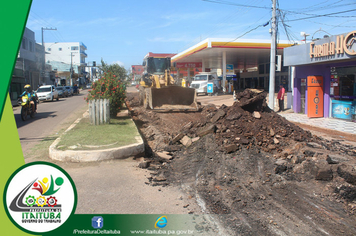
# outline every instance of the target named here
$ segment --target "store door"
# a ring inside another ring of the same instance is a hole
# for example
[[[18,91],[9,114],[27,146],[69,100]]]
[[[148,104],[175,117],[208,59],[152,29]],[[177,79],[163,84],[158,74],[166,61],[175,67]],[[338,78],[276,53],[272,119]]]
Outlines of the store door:
[[[305,114],[305,102],[306,86],[306,78],[302,78],[300,79],[301,85],[300,90],[301,98],[300,105],[301,103],[301,108],[300,112],[304,114]]]
[[[323,103],[324,105],[323,98],[324,97],[323,90],[323,77],[321,76],[308,76],[307,79],[308,90],[307,91],[308,98],[307,105],[308,105],[307,109],[307,113],[308,117],[314,118],[317,117],[322,117],[324,116],[323,112]]]

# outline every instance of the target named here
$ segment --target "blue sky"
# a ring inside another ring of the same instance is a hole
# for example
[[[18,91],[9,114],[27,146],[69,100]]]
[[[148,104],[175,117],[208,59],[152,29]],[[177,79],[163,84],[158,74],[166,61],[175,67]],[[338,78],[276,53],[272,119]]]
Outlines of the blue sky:
[[[253,29],[271,20],[271,0],[210,0],[214,2],[199,0],[131,0],[71,1],[65,0],[57,1],[33,0],[27,24],[28,28],[35,32],[37,42],[41,44],[41,27],[48,27],[57,28],[57,31],[44,31],[44,42],[83,42],[87,47],[87,62],[97,61],[98,65],[102,57],[106,63],[118,63],[128,68],[132,65],[141,64],[143,58],[148,52],[163,53],[178,53],[207,38],[236,38],[251,30],[252,31],[241,38],[246,39],[270,39],[269,29],[270,25]],[[285,24],[291,38],[295,40],[301,40],[300,31],[310,34],[308,39],[322,37],[326,34],[335,35],[356,30],[356,0],[301,0],[297,1],[279,0],[279,7],[285,15]],[[301,20],[294,20],[319,15],[334,13],[343,11],[350,11],[324,17],[320,17]],[[287,40],[287,36],[280,24],[279,31],[279,39]]]

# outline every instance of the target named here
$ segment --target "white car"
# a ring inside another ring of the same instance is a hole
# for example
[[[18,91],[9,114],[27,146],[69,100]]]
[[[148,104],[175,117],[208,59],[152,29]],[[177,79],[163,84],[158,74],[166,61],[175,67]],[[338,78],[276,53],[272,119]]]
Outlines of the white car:
[[[40,87],[39,87],[36,93],[37,93],[38,99],[41,101],[49,101],[47,100],[53,101],[55,98],[58,102],[59,98],[58,92],[53,85],[45,85]]]

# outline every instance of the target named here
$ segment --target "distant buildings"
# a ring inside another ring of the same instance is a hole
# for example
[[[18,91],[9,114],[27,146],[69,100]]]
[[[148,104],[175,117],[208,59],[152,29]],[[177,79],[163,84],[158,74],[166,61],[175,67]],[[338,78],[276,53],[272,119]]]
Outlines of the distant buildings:
[[[73,83],[85,83],[84,77],[85,79],[88,73],[85,68],[86,68],[87,64],[85,60],[87,56],[86,52],[87,48],[82,42],[55,42],[53,43],[45,43],[45,59],[47,64],[51,65],[53,70],[56,71],[57,79],[56,84],[64,83],[64,79],[66,84],[71,84],[70,78],[71,74],[71,68],[73,69],[72,72]],[[78,78],[82,78],[80,82],[78,80]]]
[[[55,78],[54,72],[52,72],[50,65],[45,65],[44,57],[44,50],[42,45],[36,43],[35,38],[35,33],[31,30],[26,27],[23,36],[15,66],[13,73],[9,91],[11,100],[16,102],[19,95],[24,91],[24,86],[29,83],[33,89],[37,89],[39,85],[44,84],[54,84]]]
[[[136,84],[139,83],[139,82],[144,71],[144,69],[142,65],[132,65],[131,68],[132,79],[132,83]]]
[[[13,104],[15,104],[19,95],[24,91],[24,86],[29,83],[35,91],[40,85],[56,85],[62,82],[70,86],[71,82],[70,78],[71,74],[71,67],[73,68],[72,72],[73,84],[75,83],[84,84],[88,82],[87,76],[88,74],[86,67],[87,65],[85,61],[87,48],[82,42],[74,42],[64,43],[60,42],[50,43],[46,43],[43,45],[36,43],[35,38],[35,33],[26,26],[23,36],[15,66],[9,90],[11,100]]]

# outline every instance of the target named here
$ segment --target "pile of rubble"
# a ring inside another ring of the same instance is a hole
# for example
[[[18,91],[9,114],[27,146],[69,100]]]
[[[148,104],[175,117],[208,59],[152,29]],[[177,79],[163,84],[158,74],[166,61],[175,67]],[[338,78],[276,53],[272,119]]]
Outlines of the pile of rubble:
[[[171,145],[179,141],[188,146],[200,137],[210,133],[215,133],[216,142],[221,150],[225,150],[227,153],[234,152],[244,147],[249,148],[256,147],[266,152],[281,151],[283,147],[289,144],[290,140],[299,141],[311,141],[313,138],[310,132],[304,130],[288,121],[274,112],[270,110],[266,103],[266,92],[262,92],[258,90],[247,89],[242,92],[237,94],[238,101],[234,103],[232,107],[222,106],[218,109],[213,105],[208,105],[202,109],[203,119],[198,122],[189,122],[183,128],[172,140]]]
[[[356,191],[356,147],[346,146],[334,140],[329,141],[315,136],[270,110],[265,101],[266,93],[256,90],[246,90],[236,95],[239,100],[229,107],[223,105],[219,109],[213,105],[204,106],[199,113],[181,113],[167,114],[148,111],[140,107],[134,107],[133,118],[145,137],[146,145],[146,156],[139,166],[151,170],[147,184],[154,186],[178,185],[198,202],[203,202],[206,213],[217,213],[220,217],[229,216],[230,218],[222,220],[225,226],[242,235],[266,235],[285,234],[312,235],[337,234],[353,235],[355,231]],[[306,215],[312,217],[313,221],[304,219]]]

